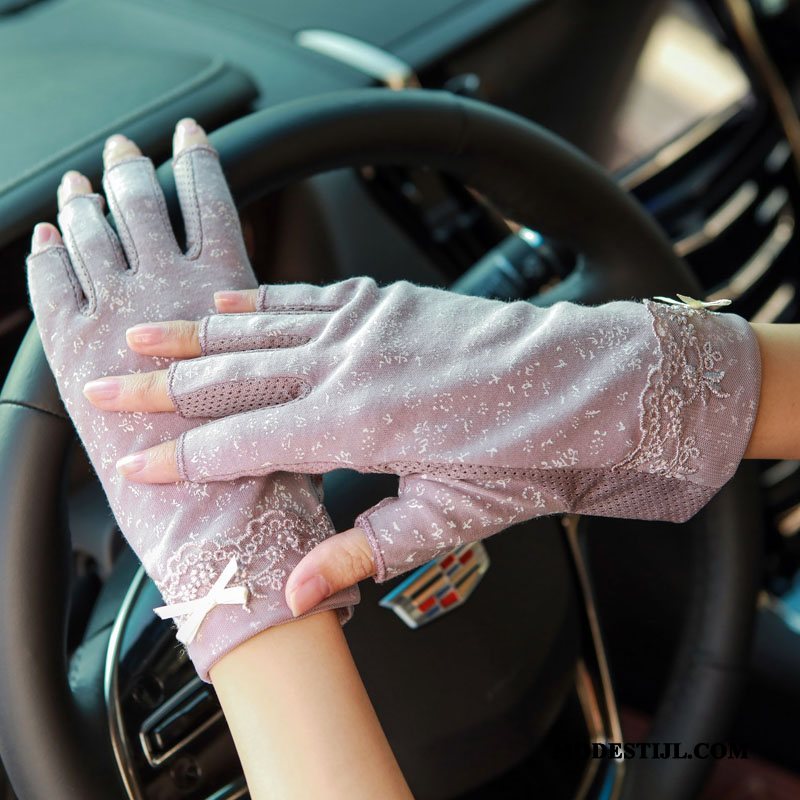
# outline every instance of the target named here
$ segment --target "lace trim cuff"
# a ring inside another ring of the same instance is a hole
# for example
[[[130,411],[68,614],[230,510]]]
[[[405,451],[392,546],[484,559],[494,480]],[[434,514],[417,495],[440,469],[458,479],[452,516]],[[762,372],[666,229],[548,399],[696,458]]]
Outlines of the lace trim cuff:
[[[747,448],[757,412],[761,375],[759,350],[755,335],[746,320],[736,315],[714,313],[701,308],[666,305],[646,300],[658,351],[640,399],[640,440],[615,469],[634,470],[664,477],[690,481],[708,488],[719,489],[733,476]]]

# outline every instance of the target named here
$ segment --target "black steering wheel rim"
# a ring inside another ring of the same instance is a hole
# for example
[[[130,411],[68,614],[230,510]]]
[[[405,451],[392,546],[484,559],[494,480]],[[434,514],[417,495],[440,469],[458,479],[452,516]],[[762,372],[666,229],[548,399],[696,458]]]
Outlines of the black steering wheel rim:
[[[575,273],[538,301],[570,299],[589,303],[621,298],[697,291],[694,279],[654,221],[593,162],[552,134],[527,121],[487,105],[440,92],[361,90],[312,98],[250,115],[212,135],[238,203],[246,203],[291,182],[334,168],[385,164],[427,166],[447,172],[482,192],[512,218],[573,246],[582,255]],[[47,797],[107,798],[121,795],[107,747],[87,752],[82,734],[86,724],[84,696],[68,683],[64,644],[69,578],[69,540],[61,498],[66,455],[73,434],[45,360],[34,325],[20,350],[0,396],[0,464],[4,477],[0,490],[0,678],[0,754],[20,800]],[[665,741],[713,741],[723,737],[746,664],[756,591],[757,527],[742,477],[738,477],[713,500],[714,512],[700,514],[689,619],[673,673],[655,721],[653,737]],[[635,762],[628,769],[625,797],[673,800],[691,797],[702,781],[707,764],[689,761]],[[171,168],[167,163],[158,172],[171,209],[176,208]]]

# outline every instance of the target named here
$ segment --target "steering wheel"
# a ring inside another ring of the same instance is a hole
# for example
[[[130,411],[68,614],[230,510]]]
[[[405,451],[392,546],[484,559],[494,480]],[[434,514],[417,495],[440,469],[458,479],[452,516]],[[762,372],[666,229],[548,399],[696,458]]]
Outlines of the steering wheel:
[[[255,113],[220,130],[212,136],[238,204],[245,204],[292,182],[335,168],[375,165],[426,166],[451,175],[486,195],[506,216],[571,246],[580,256],[573,274],[533,302],[550,303],[564,298],[586,303],[680,291],[697,296],[696,282],[651,217],[598,166],[562,140],[533,123],[488,105],[441,92],[373,89],[325,95]],[[97,719],[103,708],[101,687],[82,679],[80,665],[65,663],[65,634],[68,604],[70,543],[63,498],[66,457],[75,433],[61,405],[35,327],[31,326],[0,394],[0,610],[0,744],[2,759],[20,800],[67,797],[97,800],[124,796],[106,735]],[[755,604],[758,527],[749,501],[755,488],[740,473],[693,522],[692,585],[688,616],[675,662],[650,734],[651,741],[692,743],[717,741],[724,737],[746,666]],[[686,800],[701,787],[709,761],[687,760],[636,760],[625,765],[625,777],[608,797]],[[158,173],[170,207],[176,208],[171,168],[167,163]],[[528,630],[546,629],[547,607],[540,607],[539,618],[525,619]],[[537,582],[536,564],[528,564],[529,579]]]

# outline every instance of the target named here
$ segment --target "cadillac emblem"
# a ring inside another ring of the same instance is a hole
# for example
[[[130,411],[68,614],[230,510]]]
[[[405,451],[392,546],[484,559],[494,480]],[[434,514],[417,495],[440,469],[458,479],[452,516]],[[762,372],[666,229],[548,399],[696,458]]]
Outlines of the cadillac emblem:
[[[475,589],[490,565],[488,553],[480,541],[460,547],[427,563],[415,571],[381,600],[380,606],[392,609],[410,628],[417,628],[434,620],[462,605]]]

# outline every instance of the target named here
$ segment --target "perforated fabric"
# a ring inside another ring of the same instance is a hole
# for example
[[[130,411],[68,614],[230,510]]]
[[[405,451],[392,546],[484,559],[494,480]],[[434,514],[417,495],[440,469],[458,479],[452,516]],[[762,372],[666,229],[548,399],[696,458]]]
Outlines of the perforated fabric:
[[[294,375],[309,383],[308,393],[288,403],[224,417],[186,432],[177,443],[182,473],[190,481],[224,480],[285,470],[319,473],[342,467],[403,475],[400,493],[361,515],[357,521],[369,534],[381,580],[418,565],[442,551],[538,515],[567,511],[646,519],[684,520],[694,514],[734,473],[746,449],[755,418],[760,386],[760,361],[757,341],[748,323],[738,316],[657,303],[615,302],[594,309],[564,302],[543,310],[525,302],[503,303],[399,283],[383,288],[365,277],[324,287],[298,286],[263,287],[259,293],[260,314],[242,315],[241,331],[280,330],[310,340],[300,348],[221,353],[195,360],[175,372],[175,393],[196,396],[207,389],[205,411],[213,413],[215,387],[231,382]],[[218,323],[229,332],[238,325],[235,314]]]
[[[174,372],[170,372],[169,393],[178,412],[186,418],[205,417],[220,417],[290,402],[306,395],[311,387],[307,382],[294,377],[277,376],[272,379],[260,378],[248,379],[205,387],[188,392],[174,391]]]
[[[151,163],[140,157],[115,166],[105,176],[105,191],[120,237],[106,224],[99,196],[74,197],[58,217],[67,247],[52,247],[28,258],[30,295],[44,347],[63,399],[104,488],[121,529],[169,605],[206,596],[233,557],[239,567],[230,585],[247,587],[247,606],[217,606],[206,616],[188,650],[200,675],[207,679],[210,667],[228,651],[265,628],[293,619],[284,599],[284,582],[299,560],[333,530],[313,480],[304,474],[249,478],[230,484],[137,485],[119,477],[114,466],[120,457],[180,435],[191,425],[176,414],[106,413],[93,408],[81,393],[89,379],[165,367],[168,361],[135,356],[125,345],[125,328],[137,323],[170,319],[196,319],[213,310],[213,292],[222,288],[246,288],[256,286],[244,249],[237,215],[214,151],[201,147],[184,152],[174,166],[188,237],[187,256],[178,249]],[[228,392],[222,386],[204,399],[218,414],[254,407],[255,389],[246,385]],[[297,378],[290,377],[271,393],[261,382],[258,402],[284,402],[296,396]],[[320,608],[338,608],[344,620],[359,596],[354,588],[327,600]],[[199,401],[186,397],[181,400],[193,414]],[[276,347],[287,341],[266,337]]]

